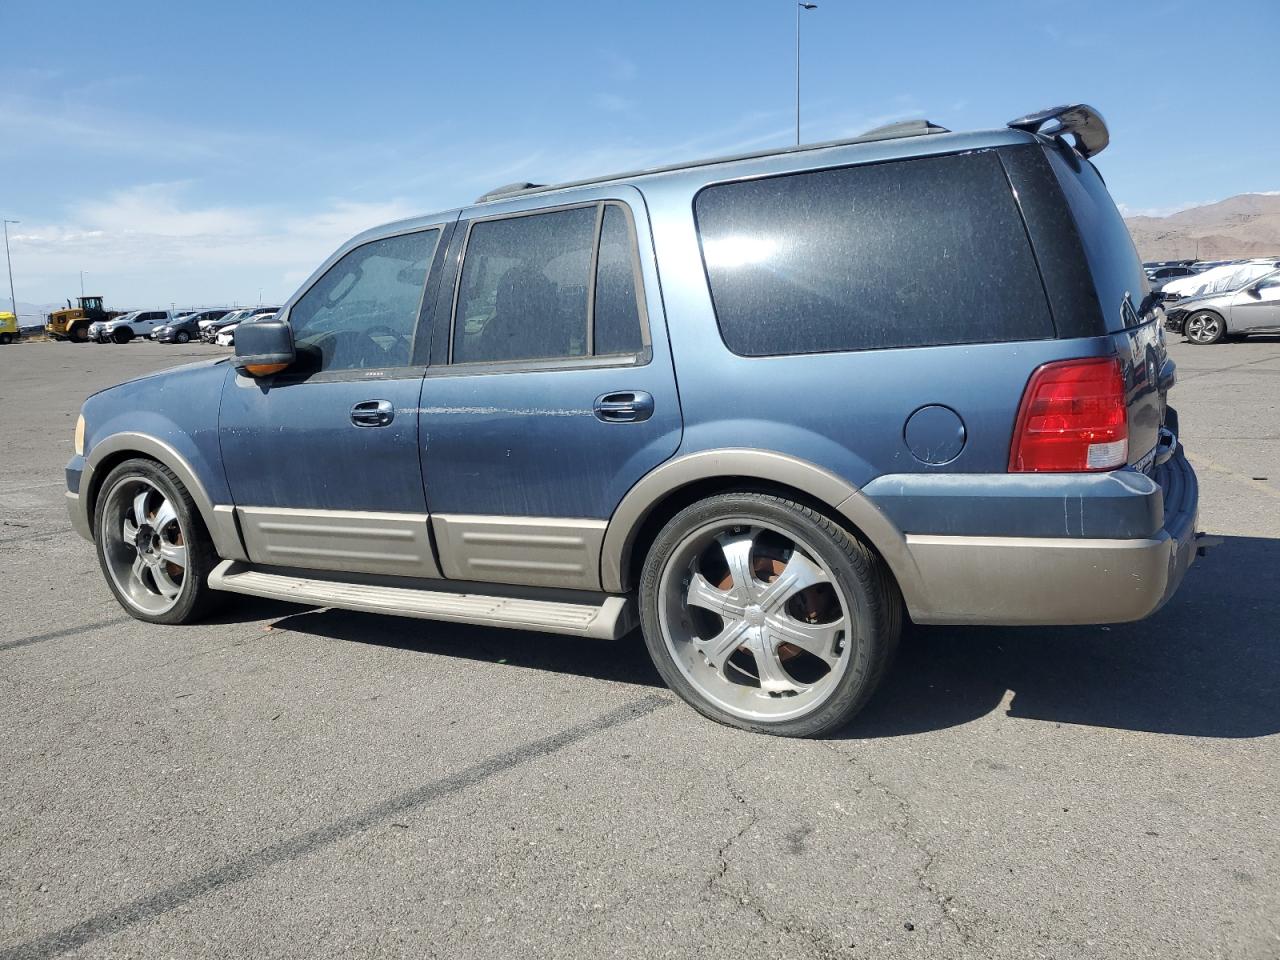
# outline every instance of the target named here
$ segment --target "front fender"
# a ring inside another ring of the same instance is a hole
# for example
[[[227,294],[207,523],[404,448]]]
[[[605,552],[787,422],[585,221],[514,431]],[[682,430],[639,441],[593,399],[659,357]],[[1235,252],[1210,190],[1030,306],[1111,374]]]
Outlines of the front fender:
[[[218,411],[223,383],[231,368],[228,364],[201,364],[118,385],[91,397],[82,408],[86,423],[84,466],[78,489],[78,509],[83,513],[85,526],[91,526],[95,502],[101,483],[113,465],[132,455],[146,456],[171,469],[189,492],[222,558],[243,560],[244,552],[236,525],[218,443]]]

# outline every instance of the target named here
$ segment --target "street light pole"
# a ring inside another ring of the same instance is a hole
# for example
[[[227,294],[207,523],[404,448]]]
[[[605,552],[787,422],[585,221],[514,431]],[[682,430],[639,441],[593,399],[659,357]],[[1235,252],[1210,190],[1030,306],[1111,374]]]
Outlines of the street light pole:
[[[799,146],[801,141],[800,100],[801,54],[800,36],[801,18],[802,11],[816,9],[817,4],[808,2],[798,2],[796,6],[795,55],[796,72],[795,77],[795,106],[796,128],[796,145]]]
[[[21,221],[5,219],[3,221],[6,258],[11,297],[11,304],[15,319],[15,323],[19,323],[17,319],[18,314],[14,289],[11,261],[7,230],[7,226],[12,223],[17,224]]]

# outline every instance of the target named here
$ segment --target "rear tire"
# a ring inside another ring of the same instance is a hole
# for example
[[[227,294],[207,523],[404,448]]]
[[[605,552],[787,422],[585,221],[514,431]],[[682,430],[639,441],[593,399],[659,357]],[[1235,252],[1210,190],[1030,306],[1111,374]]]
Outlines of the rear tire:
[[[223,602],[225,595],[208,587],[208,576],[219,561],[210,537],[189,494],[173,471],[152,460],[133,459],[119,465],[105,478],[94,509],[95,549],[107,584],[124,610],[141,621],[162,624],[187,624],[203,618]]]
[[[13,342],[12,334],[8,332],[0,333],[0,345],[7,345]]]
[[[884,563],[864,544],[820,512],[784,498],[758,493],[731,493],[708,498],[682,510],[662,529],[646,557],[640,582],[640,612],[644,637],[653,661],[669,687],[699,712],[721,723],[755,732],[794,737],[826,736],[846,725],[868,701],[890,665],[901,632],[902,600]]]

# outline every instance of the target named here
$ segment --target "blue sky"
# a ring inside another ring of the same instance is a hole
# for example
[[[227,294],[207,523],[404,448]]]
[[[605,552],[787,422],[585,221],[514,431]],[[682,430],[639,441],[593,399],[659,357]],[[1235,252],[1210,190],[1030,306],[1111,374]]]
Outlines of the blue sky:
[[[787,143],[794,137],[794,4],[788,0],[686,0],[682,2],[542,2],[188,3],[6,0],[0,6],[0,215],[24,221],[10,230],[19,301],[43,303],[77,294],[80,276],[117,306],[282,301],[342,239],[377,222],[462,204],[493,186],[516,180],[543,182]],[[923,116],[952,129],[993,127],[1036,108],[1068,101],[1088,101],[1105,113],[1113,143],[1098,163],[1126,211],[1163,211],[1241,193],[1280,190],[1280,133],[1269,117],[1280,70],[1270,39],[1276,4],[1022,0],[943,2],[819,0],[819,9],[804,13],[803,138],[812,141],[851,135],[883,122]],[[1188,58],[1199,48],[1211,66],[1202,70]]]

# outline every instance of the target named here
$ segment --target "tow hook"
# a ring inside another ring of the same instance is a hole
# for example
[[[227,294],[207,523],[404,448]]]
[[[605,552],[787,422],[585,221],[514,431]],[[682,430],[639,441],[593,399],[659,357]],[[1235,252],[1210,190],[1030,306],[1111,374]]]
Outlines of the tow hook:
[[[1209,548],[1222,545],[1224,541],[1223,537],[1219,536],[1211,535],[1201,532],[1197,532],[1194,539],[1197,557],[1205,557]]]

